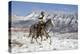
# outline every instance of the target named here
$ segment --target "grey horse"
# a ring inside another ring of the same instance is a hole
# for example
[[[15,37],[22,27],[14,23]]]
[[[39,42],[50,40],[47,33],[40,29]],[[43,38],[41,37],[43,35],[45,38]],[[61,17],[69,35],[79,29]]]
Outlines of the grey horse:
[[[27,37],[31,37],[31,42],[33,42],[33,38],[36,39],[37,43],[38,41],[37,40],[40,36],[42,42],[43,36],[43,35],[47,38],[45,39],[51,38],[48,33],[48,32],[45,31],[50,30],[48,29],[53,27],[52,21],[51,23],[51,19],[49,19],[45,22],[42,23],[44,24],[40,24],[39,22],[32,25],[31,25],[29,33],[29,36]]]

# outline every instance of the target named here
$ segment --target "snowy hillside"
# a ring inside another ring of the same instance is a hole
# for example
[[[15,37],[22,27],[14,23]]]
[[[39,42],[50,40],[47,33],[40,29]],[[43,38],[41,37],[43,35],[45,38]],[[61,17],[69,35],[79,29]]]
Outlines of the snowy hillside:
[[[38,44],[35,40],[36,39],[32,40],[35,42],[33,43],[31,43],[31,37],[29,38],[27,37],[29,33],[25,32],[12,32],[12,40],[11,38],[12,45],[11,43],[12,49],[12,53],[17,53],[24,52],[28,52],[41,51],[47,51],[48,49],[48,51],[52,50],[50,51],[55,50],[64,50],[77,49],[78,47],[77,33],[66,33],[62,34],[58,33],[52,33],[54,34],[50,33],[49,34],[51,37],[51,44],[48,43],[50,43],[50,39],[44,40],[41,42],[39,38],[38,41],[39,42],[42,44]]]

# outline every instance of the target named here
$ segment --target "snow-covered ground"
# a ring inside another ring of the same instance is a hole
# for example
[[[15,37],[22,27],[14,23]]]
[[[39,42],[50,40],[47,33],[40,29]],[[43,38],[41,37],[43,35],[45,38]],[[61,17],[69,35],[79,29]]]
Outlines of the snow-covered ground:
[[[27,52],[40,51],[45,51],[49,50],[47,51],[52,50],[64,50],[77,49],[78,47],[78,39],[77,38],[78,36],[76,32],[74,33],[52,33],[54,34],[50,33],[49,34],[51,37],[51,45],[48,43],[50,43],[50,39],[44,40],[41,42],[39,38],[38,41],[42,44],[37,43],[35,39],[34,40],[33,39],[34,43],[31,43],[31,37],[29,38],[27,37],[29,33],[25,32],[12,32],[11,40],[12,44],[11,43],[12,49],[12,53],[23,52]]]

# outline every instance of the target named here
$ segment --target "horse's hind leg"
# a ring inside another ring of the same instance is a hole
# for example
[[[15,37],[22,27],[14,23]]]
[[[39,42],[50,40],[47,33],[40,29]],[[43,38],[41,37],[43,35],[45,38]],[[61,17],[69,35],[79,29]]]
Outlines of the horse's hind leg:
[[[28,37],[32,36],[31,35],[31,33],[29,33]]]
[[[32,35],[31,28],[28,36],[29,37]]]
[[[42,35],[42,34],[40,34],[41,39],[41,43],[43,38]]]
[[[31,43],[35,43],[33,41],[34,35],[32,35],[31,42]]]
[[[37,43],[39,43],[37,39],[38,37],[39,39],[39,33],[38,35],[37,33],[35,38]]]

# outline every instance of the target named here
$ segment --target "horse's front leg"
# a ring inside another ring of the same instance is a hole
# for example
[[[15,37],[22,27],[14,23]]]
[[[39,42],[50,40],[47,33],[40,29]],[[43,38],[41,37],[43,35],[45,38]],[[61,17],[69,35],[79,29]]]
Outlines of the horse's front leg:
[[[46,31],[47,36],[47,40],[49,37],[50,41],[49,44],[51,45],[52,42],[51,37],[51,35],[50,37]]]
[[[50,35],[49,38],[50,40],[49,44],[51,45],[52,42],[51,37]]]
[[[41,33],[40,35],[39,31],[36,35],[36,41],[40,46],[41,44],[42,43],[38,42],[39,41],[38,38],[40,37],[42,41]]]
[[[50,45],[52,43],[51,36],[48,36],[48,37],[50,40]]]
[[[51,36],[49,36],[47,32],[44,30],[44,33],[46,37],[47,38],[43,40],[45,40],[49,38],[50,40],[49,44],[51,45],[52,41],[51,40]]]
[[[42,43],[38,42],[37,38],[38,39],[39,38],[38,36],[36,39],[36,41],[40,46],[41,44]]]
[[[44,30],[44,34],[46,37],[47,40],[49,36],[47,32]]]

